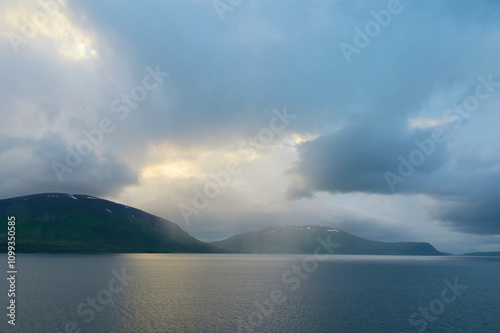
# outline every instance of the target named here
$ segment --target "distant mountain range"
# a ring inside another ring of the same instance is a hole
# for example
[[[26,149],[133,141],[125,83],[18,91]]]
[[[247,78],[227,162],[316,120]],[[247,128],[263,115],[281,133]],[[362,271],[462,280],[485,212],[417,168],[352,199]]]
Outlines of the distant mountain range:
[[[311,254],[323,243],[327,243],[332,254],[414,255],[447,255],[438,251],[430,243],[416,242],[404,242],[390,243],[367,240],[330,227],[313,225],[275,227],[257,231],[241,233],[224,240],[211,243],[205,243],[192,237],[175,223],[147,213],[141,210],[91,196],[56,193],[46,193],[0,200],[0,220],[5,227],[0,233],[0,252],[7,252],[7,222],[9,216],[16,216],[16,252],[21,253],[39,252],[56,253],[235,253],[270,253]],[[469,255],[496,255],[492,252],[488,254],[466,254]]]
[[[474,252],[472,253],[467,253],[460,255],[463,256],[496,256],[500,257],[500,252]]]
[[[211,243],[216,246],[227,250],[236,252],[259,253],[289,253],[306,254],[313,253],[321,243],[325,243],[334,244],[328,247],[331,254],[362,254],[385,255],[444,255],[428,243],[414,242],[408,242],[388,243],[368,240],[350,234],[346,232],[325,226],[311,226],[289,226],[268,228],[260,231],[248,232],[236,235],[225,240]]]

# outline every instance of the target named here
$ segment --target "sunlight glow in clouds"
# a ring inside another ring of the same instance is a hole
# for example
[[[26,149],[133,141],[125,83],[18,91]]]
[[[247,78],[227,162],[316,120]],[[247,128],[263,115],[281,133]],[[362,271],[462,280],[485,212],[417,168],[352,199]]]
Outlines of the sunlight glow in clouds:
[[[185,150],[168,144],[150,145],[147,154],[148,158],[157,162],[149,163],[142,168],[140,174],[143,181],[155,180],[172,181],[179,181],[183,179],[203,179],[209,176],[210,172],[215,172],[224,169],[226,163],[233,162],[240,164],[248,162],[255,162],[259,160],[270,165],[270,166],[275,164],[266,151],[260,151],[256,149],[248,149],[240,151],[235,147],[234,149],[221,147],[215,150],[211,149],[194,148]],[[282,170],[288,169],[297,158],[296,151],[296,145],[316,139],[319,135],[294,133],[279,140],[274,144],[266,147],[274,152],[272,153],[294,155],[287,158],[287,165]],[[244,144],[246,140],[241,140],[240,143]]]
[[[40,37],[44,37],[44,45],[49,45],[63,56],[66,60],[78,61],[90,59],[97,56],[97,51],[93,48],[94,41],[92,37],[87,33],[73,24],[68,16],[64,12],[70,10],[64,5],[62,6],[54,1],[50,2],[52,7],[43,7],[42,2],[26,1],[21,1],[15,7],[12,3],[10,7],[2,9],[3,14],[0,20],[4,22],[0,27],[0,35],[5,36],[9,39],[14,48],[20,50],[28,44],[33,42]]]
[[[161,177],[162,178],[169,178],[173,179],[182,178],[189,178],[194,177],[201,176],[201,173],[196,163],[184,160],[178,160],[180,161],[167,162],[160,164],[151,165],[147,166],[142,170],[141,174],[141,178],[145,178],[145,179]]]
[[[292,134],[292,136],[293,140],[296,145],[299,144],[317,139],[319,136],[320,135],[306,134]]]
[[[189,178],[194,179],[202,179],[208,176],[209,172],[216,171],[221,168],[220,162],[227,163],[227,161],[232,161],[241,162],[243,157],[233,151],[223,149],[211,150],[206,150],[199,148],[183,149],[170,144],[150,145],[147,154],[148,158],[156,162],[150,163],[143,167],[141,171],[141,178],[145,180],[154,179],[152,178],[167,180],[176,180]]]
[[[418,128],[422,129],[427,128],[432,128],[436,127],[441,126],[445,123],[444,121],[439,119],[421,118],[409,118],[408,121],[409,127],[412,129]]]

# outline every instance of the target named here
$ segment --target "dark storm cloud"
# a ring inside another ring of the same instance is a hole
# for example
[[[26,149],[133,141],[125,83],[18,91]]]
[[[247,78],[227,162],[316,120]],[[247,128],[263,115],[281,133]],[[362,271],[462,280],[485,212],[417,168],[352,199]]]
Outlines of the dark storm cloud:
[[[351,121],[335,133],[301,145],[299,149],[300,163],[289,173],[301,175],[304,179],[306,189],[319,191],[344,192],[392,193],[383,174],[388,170],[394,170],[399,165],[398,153],[410,152],[418,148],[417,143],[427,140],[433,130],[407,130],[406,120],[401,118],[393,118],[381,115],[365,115]],[[413,179],[418,179],[421,174],[428,174],[440,167],[446,161],[443,146],[437,146],[431,156],[427,157],[425,163],[419,167]],[[305,190],[301,187],[289,189],[289,198],[300,197],[300,191]],[[411,178],[403,185],[409,192],[414,188],[407,183],[413,183]],[[414,185],[417,189],[419,184],[414,184]]]
[[[428,213],[431,218],[438,219],[448,224],[454,229],[466,233],[471,233],[483,235],[500,234],[500,209],[499,207],[500,197],[497,191],[492,193],[487,193],[485,197],[476,198],[467,196],[445,200],[428,207]],[[496,181],[496,186],[500,186],[500,181]]]
[[[83,193],[91,195],[102,196],[116,194],[126,185],[134,184],[137,180],[136,176],[120,159],[117,155],[108,152],[98,155],[93,153],[83,158],[81,164],[73,168],[71,172],[64,175],[62,183],[59,181],[52,165],[55,160],[64,163],[68,154],[67,144],[60,136],[53,134],[48,134],[39,139],[26,138],[22,139],[0,137],[0,164],[1,168],[0,179],[2,186],[0,190],[0,198],[6,198],[21,195],[43,192],[50,192]],[[76,146],[71,148],[75,150]]]
[[[425,205],[427,213],[430,218],[441,220],[447,225],[456,230],[467,233],[471,233],[483,235],[493,234],[500,235],[500,172],[498,168],[500,161],[486,169],[480,163],[476,163],[474,171],[466,170],[471,167],[462,166],[462,172],[442,172],[429,181],[440,185],[433,188],[439,188],[440,194],[434,196],[436,200]]]

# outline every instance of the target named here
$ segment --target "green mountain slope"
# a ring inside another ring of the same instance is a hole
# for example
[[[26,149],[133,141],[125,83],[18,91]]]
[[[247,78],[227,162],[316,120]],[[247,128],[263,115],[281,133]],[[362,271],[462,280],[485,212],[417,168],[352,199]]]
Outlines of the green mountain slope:
[[[440,255],[444,254],[436,250],[433,246],[428,243],[407,242],[387,243],[368,240],[352,235],[343,231],[323,226],[289,226],[269,228],[259,231],[242,233],[221,241],[210,243],[214,245],[230,251],[253,253],[271,253],[308,254],[313,253],[320,243],[318,239],[336,244],[334,254],[358,254],[381,255]]]
[[[112,202],[85,195],[74,195],[58,193],[47,193],[0,200],[0,220],[4,226],[0,233],[0,252],[6,252],[7,221],[9,216],[16,216],[16,252],[49,252],[94,253],[105,252],[120,253],[171,252],[185,252],[189,253],[220,252],[220,250],[209,244],[204,243],[192,237],[177,225],[171,222],[137,209]]]

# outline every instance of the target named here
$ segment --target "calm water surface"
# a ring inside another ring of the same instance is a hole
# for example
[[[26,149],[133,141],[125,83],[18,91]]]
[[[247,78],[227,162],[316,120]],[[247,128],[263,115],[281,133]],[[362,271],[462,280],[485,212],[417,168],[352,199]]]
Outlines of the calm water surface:
[[[7,280],[0,283],[4,312],[0,332],[78,332],[82,333],[121,332],[316,332],[500,332],[500,258],[364,256],[322,256],[319,261],[310,256],[294,255],[227,255],[131,254],[127,255],[18,255],[17,306],[16,327],[7,324]]]

